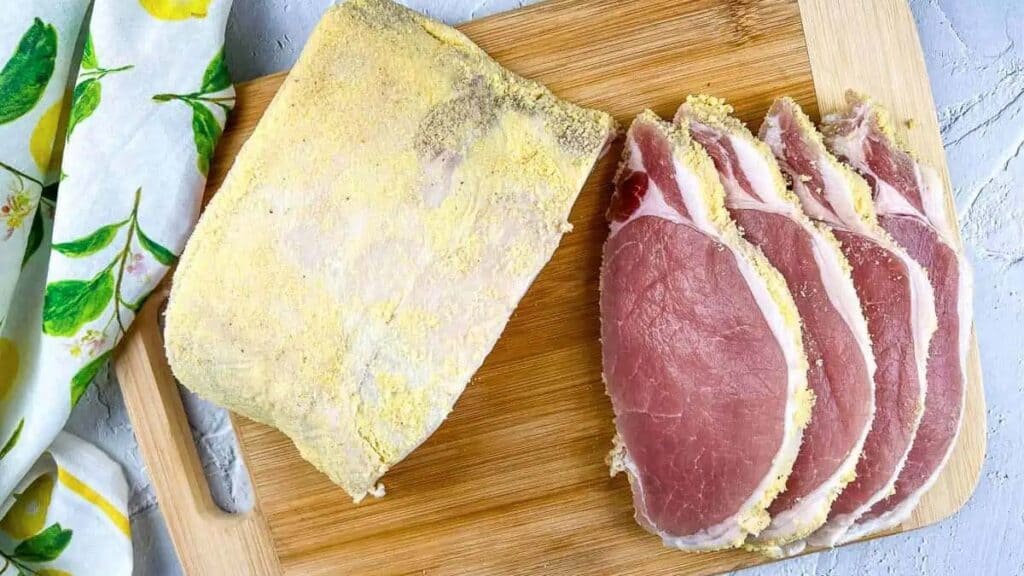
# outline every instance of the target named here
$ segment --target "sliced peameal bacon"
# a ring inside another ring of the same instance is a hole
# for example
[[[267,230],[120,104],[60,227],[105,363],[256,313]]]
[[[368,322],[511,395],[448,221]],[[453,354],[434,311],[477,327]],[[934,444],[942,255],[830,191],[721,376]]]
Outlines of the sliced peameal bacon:
[[[892,492],[898,475],[904,466],[920,422],[926,393],[926,364],[929,341],[936,325],[935,305],[931,286],[923,269],[879,226],[867,183],[829,153],[811,122],[793,100],[784,97],[773,104],[760,130],[760,136],[771,148],[809,216],[830,226],[852,268],[852,276],[868,326],[877,367],[875,375],[875,417],[856,470],[857,476],[834,502],[826,524],[807,539],[812,545],[834,545],[842,540],[849,528],[873,506]]]
[[[873,188],[873,197],[880,225],[926,270],[934,292],[938,326],[930,344],[927,368],[927,393],[923,417],[906,463],[896,482],[895,493],[877,503],[855,523],[846,536],[851,539],[895,526],[908,518],[922,496],[932,485],[950,457],[960,428],[965,402],[967,356],[972,322],[971,296],[972,284],[969,266],[958,246],[955,215],[947,211],[946,196],[941,179],[932,168],[919,162],[898,144],[887,112],[867,98],[851,92],[847,94],[848,108],[844,113],[827,117],[822,125],[827,147],[866,178]]]
[[[710,157],[688,137],[687,129],[667,123],[648,111],[637,117],[630,130],[609,211],[610,234],[604,248],[601,288],[603,370],[618,432],[610,459],[612,472],[626,471],[631,485],[637,521],[673,548],[707,550],[738,546],[769,524],[766,508],[783,487],[797,453],[813,399],[806,387],[806,366],[796,308],[782,278],[752,246],[743,240],[725,209],[722,189]]]
[[[802,212],[798,198],[789,190],[770,149],[732,115],[732,108],[719,99],[692,95],[677,113],[676,122],[689,127],[692,136],[712,156],[725,192],[726,206],[747,240],[757,246],[785,279],[801,317],[803,341],[809,364],[808,383],[816,399],[811,419],[804,432],[803,443],[784,492],[777,497],[769,509],[771,525],[749,544],[769,552],[808,535],[824,523],[834,500],[855,475],[855,469],[874,416],[874,362],[867,327],[845,257],[831,232],[825,226],[813,224]]]

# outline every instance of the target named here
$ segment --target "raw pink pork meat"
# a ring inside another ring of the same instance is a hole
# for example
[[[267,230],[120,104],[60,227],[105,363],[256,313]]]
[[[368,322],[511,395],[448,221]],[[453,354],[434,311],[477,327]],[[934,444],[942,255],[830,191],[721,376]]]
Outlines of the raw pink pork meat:
[[[738,546],[768,525],[767,506],[783,486],[796,456],[812,399],[806,389],[806,364],[795,306],[782,278],[739,234],[724,207],[722,189],[710,159],[689,137],[685,128],[666,123],[649,111],[639,115],[630,129],[609,212],[610,234],[604,248],[601,294],[603,369],[618,432],[610,459],[612,472],[626,471],[631,485],[637,522],[673,548],[706,550]]]
[[[958,246],[955,215],[947,210],[946,197],[941,179],[932,168],[920,163],[897,144],[887,112],[863,96],[848,93],[848,111],[826,118],[823,127],[827,146],[868,180],[873,188],[873,197],[880,224],[910,256],[926,270],[934,292],[938,327],[930,343],[927,370],[927,394],[921,423],[905,465],[897,479],[894,493],[880,501],[858,519],[846,536],[850,539],[895,526],[907,519],[923,495],[935,481],[952,453],[964,411],[967,358],[972,320],[971,300],[972,284],[969,266]]]
[[[676,121],[689,127],[692,135],[712,157],[725,190],[726,206],[747,240],[759,248],[785,279],[802,319],[804,347],[809,361],[808,383],[817,398],[799,453],[785,490],[770,506],[771,524],[751,544],[756,547],[769,550],[805,537],[824,523],[833,501],[854,476],[854,471],[874,416],[874,377],[875,365],[866,324],[851,276],[850,267],[828,228],[811,222],[803,213],[798,198],[789,190],[769,147],[755,137],[740,121],[731,116],[732,108],[716,97],[689,97],[677,114]]]
[[[899,473],[903,468],[920,423],[926,395],[926,365],[929,341],[936,325],[934,297],[926,273],[879,225],[867,183],[827,151],[818,132],[793,99],[783,98],[775,102],[761,127],[760,136],[770,146],[783,170],[787,173],[806,213],[812,218],[830,226],[851,266],[853,279],[867,323],[877,367],[875,375],[875,417],[856,470],[857,476],[836,499],[825,525],[810,536],[807,541],[814,545],[834,545],[842,541],[850,527],[878,502],[892,493]],[[789,552],[799,550],[798,545],[790,547]]]

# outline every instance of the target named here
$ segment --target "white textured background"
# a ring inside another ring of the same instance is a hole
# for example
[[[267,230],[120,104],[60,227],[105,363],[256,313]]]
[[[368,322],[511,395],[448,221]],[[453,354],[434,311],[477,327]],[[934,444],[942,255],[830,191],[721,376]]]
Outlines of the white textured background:
[[[743,573],[749,575],[975,574],[986,575],[1024,574],[1024,484],[1024,419],[1021,415],[1024,386],[1024,203],[1024,3],[1019,0],[910,0],[923,44],[952,175],[961,225],[976,273],[976,318],[981,347],[988,411],[989,448],[980,485],[968,505],[952,519],[924,530],[792,560]],[[68,428],[100,445],[124,465],[132,486],[131,508],[138,575],[180,574],[113,375],[106,370],[77,408]],[[227,57],[235,80],[242,81],[291,67],[317,19],[331,0],[235,0],[227,36]],[[236,456],[232,430],[223,413],[187,396],[195,435],[218,502],[229,508],[246,508],[251,500],[247,478]],[[451,24],[532,3],[512,0],[404,0],[405,4]]]

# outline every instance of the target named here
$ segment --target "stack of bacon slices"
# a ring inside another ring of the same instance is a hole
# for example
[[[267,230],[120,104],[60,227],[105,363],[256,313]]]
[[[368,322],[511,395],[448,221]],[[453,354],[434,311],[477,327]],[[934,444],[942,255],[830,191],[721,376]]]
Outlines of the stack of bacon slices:
[[[669,546],[687,550],[709,550],[744,546],[777,555],[799,552],[807,544],[830,547],[904,522],[944,467],[954,446],[963,412],[971,312],[971,280],[940,178],[898,143],[886,111],[866,97],[850,93],[846,112],[824,118],[819,132],[795,102],[785,97],[774,102],[756,138],[720,99],[691,95],[670,124],[646,111],[630,127],[608,214],[610,225],[601,278],[603,369],[618,431],[610,458],[612,473],[625,471],[631,484],[637,521]]]

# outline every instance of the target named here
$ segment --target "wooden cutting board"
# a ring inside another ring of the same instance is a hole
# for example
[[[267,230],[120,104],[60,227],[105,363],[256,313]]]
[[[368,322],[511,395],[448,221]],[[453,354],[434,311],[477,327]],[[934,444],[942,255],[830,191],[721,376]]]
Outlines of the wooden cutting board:
[[[500,340],[438,433],[385,476],[388,497],[354,506],[345,493],[306,463],[282,434],[239,417],[234,419],[257,495],[255,510],[241,517],[222,514],[211,501],[163,349],[158,319],[162,298],[153,298],[141,313],[117,360],[117,371],[146,462],[181,560],[189,574],[400,574],[404,573],[703,574],[732,570],[768,560],[741,550],[696,555],[669,550],[634,523],[626,478],[610,478],[604,460],[613,433],[612,412],[601,381],[598,309],[600,251],[607,232],[603,216],[621,143],[596,168],[570,215],[574,228],[521,303]],[[836,108],[846,87],[867,91],[892,109],[903,129],[915,149],[948,177],[926,71],[911,13],[903,0],[688,0],[557,0],[459,27],[501,63],[576,103],[609,111],[624,125],[646,106],[668,118],[688,92],[704,92],[726,97],[755,129],[774,96],[792,95],[812,113]],[[956,452],[944,474],[900,532],[941,521],[964,505],[977,482],[985,447],[984,401],[976,346],[972,349],[966,418]],[[213,194],[284,77],[278,74],[239,86],[238,107],[218,150],[207,192]]]

